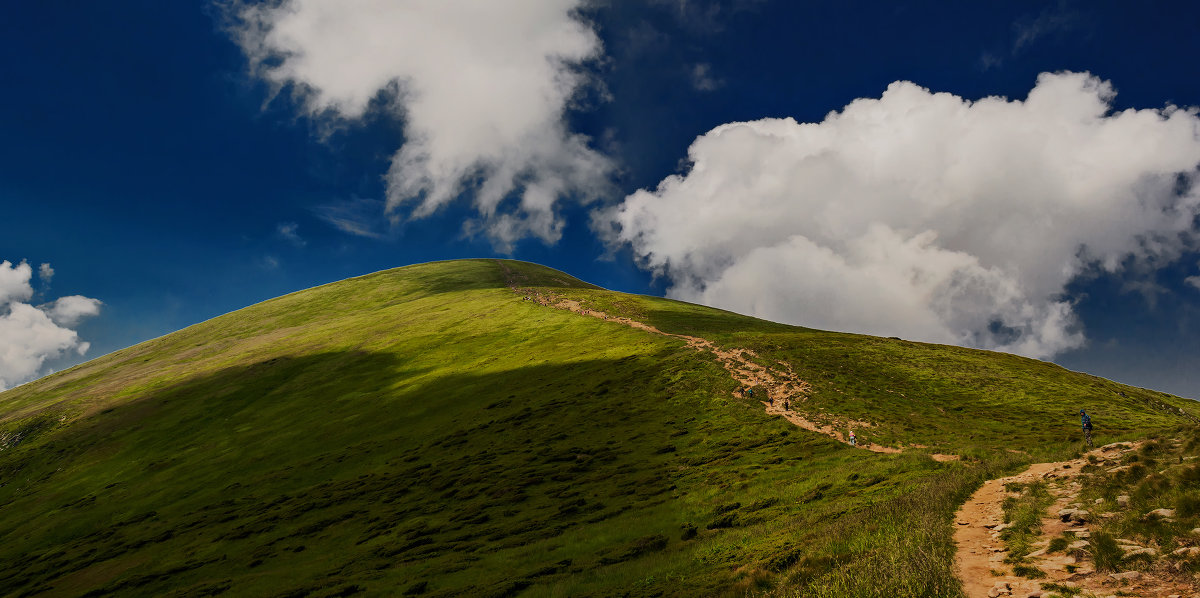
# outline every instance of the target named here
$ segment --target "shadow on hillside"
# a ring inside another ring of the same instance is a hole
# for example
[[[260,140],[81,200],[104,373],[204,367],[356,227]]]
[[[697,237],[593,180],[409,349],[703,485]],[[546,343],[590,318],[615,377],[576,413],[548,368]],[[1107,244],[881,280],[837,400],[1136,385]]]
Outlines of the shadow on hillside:
[[[405,360],[389,353],[330,352],[300,357],[279,357],[198,376],[107,408],[47,438],[20,468],[39,479],[26,485],[19,509],[0,510],[0,571],[0,586],[28,589],[58,583],[66,576],[88,580],[79,591],[151,593],[256,572],[286,585],[322,582],[332,566],[341,580],[359,580],[359,571],[377,571],[436,556],[430,548],[457,555],[451,532],[474,542],[536,543],[574,528],[667,500],[673,487],[671,463],[689,452],[673,434],[685,417],[665,399],[672,395],[656,356],[537,365],[490,373],[456,372],[405,385],[431,372],[405,367]],[[343,533],[362,540],[448,509],[449,526],[405,532],[421,542],[388,533],[380,542],[345,545]],[[550,515],[523,506],[530,497],[569,497],[581,485],[594,485],[602,501],[550,498]],[[155,562],[118,574],[98,574],[117,561]],[[25,524],[42,516],[37,509],[55,510],[54,524]],[[208,553],[219,545],[222,558],[206,560],[187,556]],[[23,540],[10,542],[19,528]],[[256,569],[275,559],[280,565]],[[313,572],[298,577],[286,571]]]

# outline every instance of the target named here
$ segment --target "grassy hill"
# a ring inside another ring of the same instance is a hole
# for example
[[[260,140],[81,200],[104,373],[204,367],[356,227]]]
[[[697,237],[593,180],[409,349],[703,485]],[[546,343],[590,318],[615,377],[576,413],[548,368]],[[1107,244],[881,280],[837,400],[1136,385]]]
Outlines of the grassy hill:
[[[399,268],[290,294],[193,326],[0,394],[0,591],[5,595],[220,595],[305,596],[385,595],[564,596],[744,595],[789,596],[957,596],[949,517],[980,481],[1035,459],[1066,456],[1078,449],[1075,412],[1088,407],[1103,443],[1196,421],[1196,403],[1011,355],[785,326],[691,304],[605,291],[548,268],[513,261],[465,260]],[[764,364],[786,362],[812,389],[796,410],[819,422],[869,421],[859,438],[908,450],[892,455],[867,452],[798,428],[734,393],[739,386],[711,354],[692,349],[681,339],[541,305],[508,288],[512,281],[671,333],[704,337],[723,347],[751,349]],[[963,454],[962,462],[935,462],[931,452]]]

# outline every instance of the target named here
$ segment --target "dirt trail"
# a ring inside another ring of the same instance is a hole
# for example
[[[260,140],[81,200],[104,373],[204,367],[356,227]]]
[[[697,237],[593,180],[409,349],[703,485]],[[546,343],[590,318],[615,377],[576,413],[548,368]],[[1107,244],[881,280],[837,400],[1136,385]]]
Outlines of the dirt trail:
[[[1009,569],[1003,562],[1007,555],[999,535],[1003,522],[1002,502],[1009,494],[1004,487],[1006,483],[1035,481],[1049,472],[1059,470],[1067,462],[1034,464],[1028,469],[1017,475],[989,480],[966,501],[956,514],[955,540],[957,547],[956,572],[963,583],[966,595],[970,598],[988,598],[991,590],[999,583],[1014,584],[1016,595],[1024,596],[1036,589],[1040,589],[1040,585],[1014,576],[995,577],[991,572]]]
[[[812,390],[810,385],[798,377],[790,364],[780,361],[767,367],[761,364],[764,360],[751,350],[739,348],[727,349],[699,337],[664,332],[643,322],[624,317],[612,316],[604,312],[587,308],[578,302],[541,289],[525,288],[518,284],[517,275],[501,262],[497,262],[505,273],[508,287],[528,300],[539,304],[617,323],[655,334],[681,339],[690,347],[698,351],[712,353],[740,386],[766,388],[771,400],[761,401],[767,413],[783,417],[797,426],[844,442],[848,442],[841,430],[853,428],[863,429],[873,427],[874,423],[852,420],[838,420],[834,423],[822,423],[810,420],[789,407],[806,401]],[[861,441],[856,448],[882,453],[900,453],[904,448],[890,447]],[[940,461],[958,460],[958,455],[933,454],[933,458]]]
[[[1080,458],[1068,461],[1036,464],[1020,474],[987,481],[956,513],[955,540],[957,546],[956,569],[968,598],[988,598],[1003,597],[1022,598],[1051,595],[1040,587],[1044,582],[1079,588],[1082,596],[1114,596],[1120,591],[1127,596],[1164,597],[1193,595],[1188,588],[1145,574],[1138,575],[1132,583],[1095,571],[1087,551],[1092,517],[1084,510],[1078,515],[1060,516],[1070,509],[1087,509],[1077,502],[1081,486],[1077,478],[1091,455],[1104,462],[1117,461],[1124,453],[1136,450],[1140,443],[1116,443],[1092,450]],[[1005,527],[1001,505],[1005,498],[1016,495],[1005,491],[1004,485],[1011,482],[1029,483],[1043,480],[1055,501],[1047,510],[1041,522],[1041,537],[1026,556],[1026,564],[1042,571],[1045,577],[1035,580],[1013,575],[1011,565],[1004,562],[1008,554],[999,534]],[[1046,549],[1051,539],[1065,534],[1076,538],[1064,552],[1048,553]]]

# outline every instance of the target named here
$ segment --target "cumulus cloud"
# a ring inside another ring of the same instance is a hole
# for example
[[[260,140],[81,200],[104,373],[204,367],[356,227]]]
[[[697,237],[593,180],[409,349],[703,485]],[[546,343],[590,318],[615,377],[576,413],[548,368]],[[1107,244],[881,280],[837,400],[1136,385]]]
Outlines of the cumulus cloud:
[[[10,262],[6,260],[0,263],[0,308],[15,302],[21,302],[29,300],[33,294],[33,289],[29,283],[32,275],[32,269],[27,263],[23,262],[15,266]]]
[[[49,286],[55,272],[49,263],[42,263],[39,267],[39,277],[44,286]]]
[[[1195,241],[1194,220],[1200,212],[1200,190],[1195,186],[1200,155],[1200,121],[1194,108],[1111,111],[1112,85],[1086,73],[1042,74],[1024,101],[992,97],[973,101],[898,81],[877,98],[859,99],[815,124],[776,118],[722,125],[696,139],[689,150],[690,172],[663,179],[655,190],[640,190],[596,218],[616,242],[630,245],[642,265],[669,278],[670,296],[807,326],[965,345],[1046,358],[1085,341],[1064,287],[1078,276],[1175,259]]]
[[[1198,290],[1200,290],[1200,276],[1191,276],[1185,278],[1185,283],[1190,285],[1194,287]]]
[[[55,301],[38,307],[48,315],[55,324],[67,327],[75,326],[82,318],[98,315],[102,304],[99,300],[78,295],[60,297]]]
[[[553,242],[560,237],[563,224],[556,203],[565,195],[588,201],[607,192],[611,161],[589,146],[589,138],[569,132],[563,116],[587,80],[578,66],[602,55],[600,40],[578,12],[582,0],[520,0],[512,2],[360,0],[350,3],[327,0],[288,0],[242,8],[235,36],[257,73],[278,88],[292,87],[311,117],[354,120],[379,106],[404,120],[404,143],[392,159],[386,178],[388,210],[415,218],[427,216],[463,194],[471,195],[479,219],[468,228],[483,230],[502,248],[527,235]]]
[[[72,350],[82,356],[90,347],[89,343],[81,341],[72,327],[84,317],[98,315],[101,301],[77,295],[62,297],[50,303],[36,307],[26,302],[34,295],[31,284],[32,268],[25,262],[16,265],[4,260],[0,264],[0,391],[27,381],[43,372],[45,361],[59,357]],[[54,272],[47,264],[42,264],[39,271],[44,281],[48,278],[46,271]]]

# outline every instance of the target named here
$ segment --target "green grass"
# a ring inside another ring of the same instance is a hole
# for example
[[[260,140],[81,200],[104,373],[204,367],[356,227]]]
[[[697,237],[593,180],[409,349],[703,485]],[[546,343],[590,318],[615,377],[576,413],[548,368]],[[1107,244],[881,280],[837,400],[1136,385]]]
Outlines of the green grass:
[[[0,581],[5,594],[261,595],[592,596],[617,595],[960,596],[952,571],[951,516],[983,479],[1014,471],[1038,455],[1067,455],[1078,448],[1071,415],[1083,404],[1095,412],[1098,437],[1128,438],[1191,418],[1190,402],[1002,354],[791,327],[670,300],[610,293],[548,268],[512,261],[464,260],[399,268],[283,296],[104,357],[0,394]],[[734,382],[715,360],[676,339],[536,305],[507,289],[505,267],[526,286],[577,298],[609,313],[636,317],[662,329],[756,350],[764,362],[787,360],[815,391],[800,407],[812,418],[856,418],[876,423],[859,438],[885,444],[921,444],[968,457],[961,463],[936,463],[920,450],[887,456],[857,450],[765,415],[760,405],[733,397]]]
[[[561,295],[577,300],[594,309],[643,320],[666,332],[703,336],[726,345],[753,349],[767,365],[782,360],[791,364],[799,376],[814,387],[803,408],[818,418],[867,421],[876,425],[859,433],[860,440],[893,446],[923,444],[937,451],[974,455],[1001,449],[1021,449],[1037,459],[1050,458],[1079,449],[1078,411],[1083,408],[1093,415],[1096,445],[1140,437],[1147,431],[1175,425],[1181,420],[1200,422],[1196,402],[1155,391],[1131,387],[1041,361],[1011,355],[950,346],[791,327],[698,306],[651,297],[620,295],[590,289],[555,289]]]
[[[1050,582],[1044,582],[1040,584],[1042,590],[1056,593],[1055,595],[1062,597],[1070,597],[1080,595],[1083,591],[1076,587]]]
[[[1195,559],[1173,555],[1173,550],[1196,543],[1193,529],[1200,526],[1200,431],[1190,425],[1149,434],[1138,451],[1128,454],[1120,461],[1097,462],[1083,470],[1081,498],[1084,502],[1102,501],[1092,510],[1101,514],[1099,532],[1092,535],[1091,548],[1097,563],[1097,569],[1108,570],[1152,569],[1166,561],[1173,570],[1185,572],[1200,572],[1200,563]],[[1117,539],[1155,548],[1157,555],[1143,554],[1128,558]],[[1170,519],[1147,515],[1158,509],[1172,509],[1175,513]],[[1122,507],[1117,499],[1126,496],[1127,506]]]
[[[1046,509],[1054,501],[1043,482],[1034,482],[1026,484],[1012,483],[1006,485],[1006,490],[1020,493],[1015,497],[1006,497],[1002,504],[1004,523],[1008,525],[1000,534],[1009,552],[1004,562],[1013,565],[1014,574],[1025,577],[1036,578],[1045,576],[1039,569],[1025,564],[1027,560],[1025,555],[1033,550],[1033,545],[1041,534],[1041,519]]]
[[[1047,553],[1063,552],[1067,549],[1072,540],[1063,535],[1052,539],[1047,548]]]
[[[1124,553],[1110,534],[1102,532],[1092,533],[1089,539],[1089,545],[1095,565],[1097,571],[1118,571],[1122,569],[1121,562]]]

